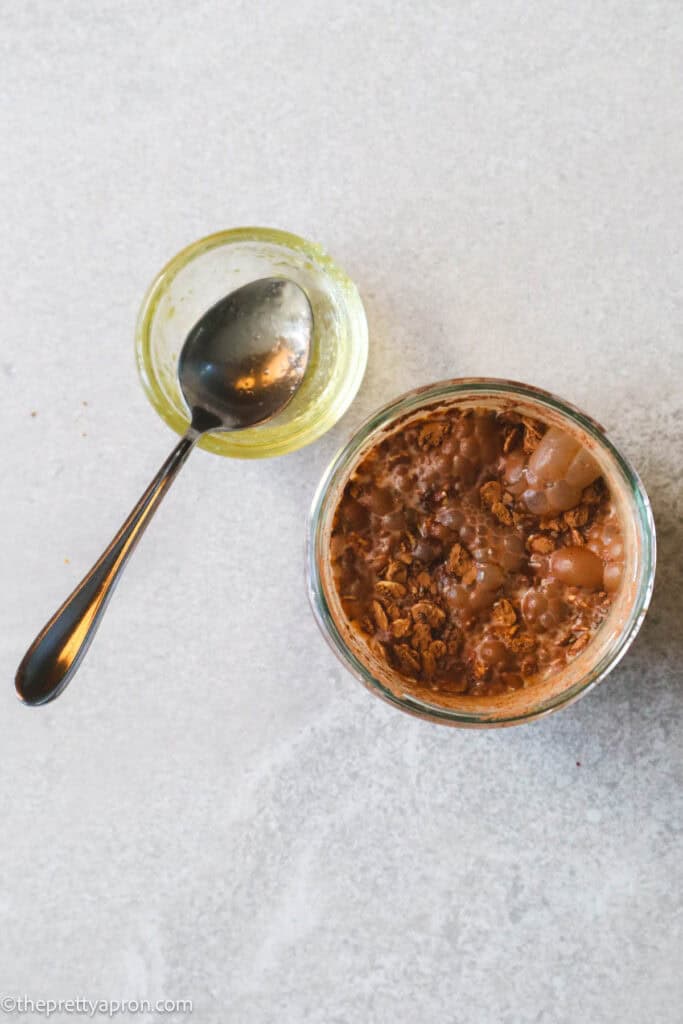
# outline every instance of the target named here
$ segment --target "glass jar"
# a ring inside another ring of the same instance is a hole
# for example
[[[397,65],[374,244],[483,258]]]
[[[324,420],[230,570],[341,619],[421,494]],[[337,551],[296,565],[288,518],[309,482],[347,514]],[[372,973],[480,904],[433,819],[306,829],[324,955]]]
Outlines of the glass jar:
[[[555,396],[525,384],[483,377],[445,381],[409,392],[372,415],[331,463],[318,488],[311,509],[307,535],[307,564],[309,596],[317,622],[334,651],[357,678],[373,692],[408,713],[454,726],[495,727],[532,720],[573,702],[606,677],[626,652],[643,622],[653,587],[655,568],[655,531],[649,499],[637,474],[594,419]],[[502,409],[539,419],[575,435],[596,459],[609,486],[622,521],[626,554],[623,582],[600,629],[586,649],[554,677],[501,696],[450,698],[449,706],[425,701],[406,691],[398,674],[382,669],[369,650],[361,655],[344,617],[333,580],[329,549],[334,512],[348,479],[368,450],[410,419],[419,419],[426,411],[455,405],[461,408],[472,407]]]
[[[152,405],[173,430],[182,435],[190,422],[177,379],[178,356],[190,328],[217,300],[249,281],[271,276],[285,276],[297,282],[307,294],[313,310],[314,332],[311,354],[304,381],[293,399],[279,415],[264,424],[234,432],[207,433],[198,445],[219,455],[257,459],[291,452],[319,438],[339,420],[357,393],[367,364],[368,334],[364,309],[356,286],[319,246],[295,235],[272,229],[248,227],[222,231],[195,242],[176,255],[156,277],[143,300],[136,329],[136,359],[142,383]]]

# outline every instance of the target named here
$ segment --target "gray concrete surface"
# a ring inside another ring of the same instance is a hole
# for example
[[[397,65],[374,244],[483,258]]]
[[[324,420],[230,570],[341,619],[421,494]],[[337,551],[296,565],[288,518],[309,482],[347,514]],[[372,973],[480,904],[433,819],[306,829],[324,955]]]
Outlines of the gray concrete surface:
[[[2,434],[0,705],[0,993],[33,998],[190,999],[203,1024],[677,1024],[682,1014],[683,740],[681,518],[683,337],[681,332],[682,18],[679,0],[577,2],[151,3],[29,0],[4,7],[0,49],[2,329],[0,343]],[[370,410],[414,384],[465,374],[509,375],[557,391],[602,420],[642,473],[658,518],[661,558],[654,603],[642,634],[620,668],[588,699],[539,724],[489,734],[453,731],[407,718],[367,695],[331,656],[309,614],[302,577],[303,523],[315,485],[333,452]],[[27,642],[108,539],[174,441],[138,387],[132,352],[133,319],[147,282],[174,251],[211,230],[247,222],[283,227],[322,241],[357,281],[369,312],[371,352],[367,379],[350,413],[321,443],[281,460],[243,465],[198,452],[190,461],[127,573],[81,674],[58,703],[31,713],[15,703],[11,676]],[[160,1020],[130,1011],[118,1019]]]

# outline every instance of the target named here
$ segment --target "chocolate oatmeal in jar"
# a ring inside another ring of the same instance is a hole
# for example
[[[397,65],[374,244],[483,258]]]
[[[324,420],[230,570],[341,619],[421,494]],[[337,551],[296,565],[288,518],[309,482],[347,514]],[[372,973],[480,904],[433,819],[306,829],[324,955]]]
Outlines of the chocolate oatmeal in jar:
[[[351,658],[365,670],[363,679],[392,701],[431,717],[462,715],[479,723],[519,720],[542,712],[544,704],[563,703],[586,687],[607,653],[629,628],[635,634],[633,611],[643,585],[643,524],[637,521],[620,462],[593,422],[536,389],[492,381],[469,392],[458,383],[437,387],[458,391],[420,402],[420,393],[371,432],[326,502],[324,550],[320,581],[334,630]]]

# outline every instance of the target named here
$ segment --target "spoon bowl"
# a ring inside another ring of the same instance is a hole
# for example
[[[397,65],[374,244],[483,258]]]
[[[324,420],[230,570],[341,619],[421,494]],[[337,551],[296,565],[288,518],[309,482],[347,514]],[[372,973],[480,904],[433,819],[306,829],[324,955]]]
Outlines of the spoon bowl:
[[[180,387],[193,419],[215,417],[215,425],[209,429],[236,430],[265,422],[285,407],[299,388],[308,362],[313,323],[312,311],[307,296],[297,284],[284,278],[267,278],[247,284],[222,299],[207,311],[189,333],[181,351],[178,369]]]

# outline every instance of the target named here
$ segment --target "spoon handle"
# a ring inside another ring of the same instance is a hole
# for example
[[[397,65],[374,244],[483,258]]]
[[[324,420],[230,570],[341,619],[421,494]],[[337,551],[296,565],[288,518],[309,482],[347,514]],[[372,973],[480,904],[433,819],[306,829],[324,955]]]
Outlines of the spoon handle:
[[[171,453],[118,532],[90,571],[42,629],[22,659],[16,674],[15,683],[18,696],[26,705],[44,704],[58,696],[66,686],[77,669],[93,638],[114,588],[129,557],[165,494],[200,436],[200,432],[191,427]]]

